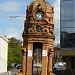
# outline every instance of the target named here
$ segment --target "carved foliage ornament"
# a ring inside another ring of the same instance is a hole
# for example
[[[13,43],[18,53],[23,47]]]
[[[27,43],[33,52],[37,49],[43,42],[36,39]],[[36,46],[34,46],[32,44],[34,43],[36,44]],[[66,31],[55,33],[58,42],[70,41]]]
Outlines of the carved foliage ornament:
[[[54,32],[52,28],[42,26],[38,25],[37,26],[33,26],[29,28],[28,29],[28,34],[39,34],[37,33],[41,34],[50,35],[54,35]]]
[[[36,26],[33,26],[29,28],[28,31],[29,34],[35,34],[36,32]]]
[[[41,5],[40,3],[34,8],[33,13],[33,15],[34,19],[38,20],[42,20],[42,19],[44,16],[44,11],[42,10],[44,10]]]

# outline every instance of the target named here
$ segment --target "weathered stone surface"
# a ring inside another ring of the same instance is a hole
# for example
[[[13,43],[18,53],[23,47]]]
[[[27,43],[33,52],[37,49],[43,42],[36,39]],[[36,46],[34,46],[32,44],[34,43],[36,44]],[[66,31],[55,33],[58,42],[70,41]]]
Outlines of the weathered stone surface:
[[[53,44],[54,38],[54,30],[53,15],[54,11],[53,13],[53,7],[45,0],[35,0],[27,7],[26,16],[26,20],[24,26],[24,30],[22,35],[23,37],[23,50],[22,52],[23,56],[23,60],[22,64],[23,64],[22,68],[23,72],[23,75],[32,75],[32,71],[33,65],[32,65],[34,58],[33,56],[34,52],[34,47],[35,49],[34,44],[35,42],[38,46],[39,44],[37,43],[39,43],[43,44],[41,45],[42,53],[45,52],[43,51],[47,52],[44,57],[44,54],[42,54],[42,67],[42,71],[40,75],[52,75],[52,60],[54,49],[54,42]],[[29,53],[30,51],[30,55]]]

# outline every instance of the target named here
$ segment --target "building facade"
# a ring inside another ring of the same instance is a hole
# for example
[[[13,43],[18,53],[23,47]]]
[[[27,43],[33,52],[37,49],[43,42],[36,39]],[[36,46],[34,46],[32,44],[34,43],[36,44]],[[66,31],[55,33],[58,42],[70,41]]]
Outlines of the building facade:
[[[60,25],[61,23],[60,27],[61,25],[61,48],[67,48],[65,49],[70,48],[68,49],[72,48],[71,49],[73,48],[74,50],[75,46],[75,0],[61,0],[61,5],[60,3],[61,7],[61,10],[60,8],[61,12],[61,20]]]
[[[8,48],[8,40],[5,36],[1,35],[0,36],[0,73],[7,72],[7,60]]]
[[[60,3],[60,14],[61,12],[60,16],[61,14],[60,19],[60,45],[61,49],[60,47],[61,52],[60,50],[62,57],[63,55],[67,64],[67,69],[75,69],[75,0],[61,0]]]

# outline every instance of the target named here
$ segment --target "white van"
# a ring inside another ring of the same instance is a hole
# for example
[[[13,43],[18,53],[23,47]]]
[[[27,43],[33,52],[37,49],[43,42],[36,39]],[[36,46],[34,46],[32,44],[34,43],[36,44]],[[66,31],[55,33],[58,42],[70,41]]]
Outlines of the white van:
[[[55,63],[53,68],[56,68],[56,70],[66,70],[66,63],[64,62],[57,62]]]

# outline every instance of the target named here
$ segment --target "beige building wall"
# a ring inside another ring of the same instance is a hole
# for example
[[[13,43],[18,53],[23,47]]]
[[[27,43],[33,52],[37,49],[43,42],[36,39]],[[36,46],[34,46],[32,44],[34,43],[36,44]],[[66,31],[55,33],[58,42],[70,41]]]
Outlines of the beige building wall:
[[[0,73],[5,72],[7,72],[7,61],[8,49],[8,40],[5,36],[1,35],[0,36]]]

